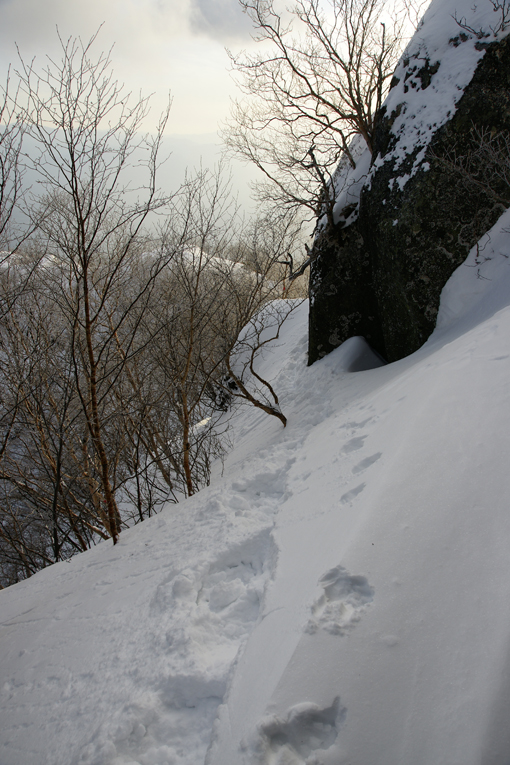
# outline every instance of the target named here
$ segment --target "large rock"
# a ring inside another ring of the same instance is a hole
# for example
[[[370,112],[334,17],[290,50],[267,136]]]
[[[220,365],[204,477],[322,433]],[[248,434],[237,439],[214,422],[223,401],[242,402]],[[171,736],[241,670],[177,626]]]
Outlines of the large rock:
[[[381,113],[374,139],[371,182],[361,192],[358,219],[347,227],[343,222],[322,232],[316,243],[319,253],[311,268],[309,364],[327,354],[350,336],[362,335],[388,361],[399,359],[418,349],[434,329],[441,291],[451,274],[465,259],[470,249],[495,222],[505,207],[482,187],[461,180],[457,172],[444,163],[443,158],[469,153],[477,143],[476,132],[488,128],[493,134],[510,126],[510,37],[490,42],[457,28],[459,33],[448,41],[448,54],[440,62],[424,56],[424,46],[415,47],[415,54],[403,59],[396,71],[395,86],[398,97],[391,93]],[[423,143],[410,140],[411,150],[404,156],[395,149],[405,143],[401,113],[410,89],[414,100],[410,102],[415,111],[420,92],[427,108],[434,110],[434,99],[426,92],[436,78],[445,78],[445,68],[469,47],[478,58],[473,74],[443,124],[429,126],[432,135]]]

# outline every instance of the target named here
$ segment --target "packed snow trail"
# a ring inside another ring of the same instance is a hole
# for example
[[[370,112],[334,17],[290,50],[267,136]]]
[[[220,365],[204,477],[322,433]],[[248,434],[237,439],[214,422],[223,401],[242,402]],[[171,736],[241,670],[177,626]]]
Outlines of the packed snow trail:
[[[264,588],[276,562],[276,550],[271,533],[278,508],[292,495],[287,488],[287,473],[310,426],[327,416],[326,388],[315,401],[302,390],[295,403],[302,410],[293,427],[284,432],[278,421],[250,407],[241,411],[238,424],[240,447],[234,452],[225,477],[183,505],[172,506],[142,526],[123,533],[117,547],[104,544],[65,563],[48,568],[35,577],[2,593],[1,645],[7,651],[2,656],[2,743],[0,763],[100,763],[138,761],[144,765],[175,762],[192,765],[203,762],[218,704],[223,700],[230,671],[239,649],[257,619]],[[299,379],[306,364],[306,305],[302,306],[299,324],[290,326],[279,386],[289,400],[300,390]],[[243,437],[249,453],[243,457]],[[269,357],[280,356],[280,346]]]
[[[506,214],[451,278],[444,292],[437,332],[420,352],[386,368],[339,378],[331,406],[333,414],[312,428],[288,476],[294,497],[279,513],[273,535],[279,550],[277,574],[266,596],[265,607],[237,666],[226,705],[221,707],[208,762],[215,765],[244,763],[328,765],[409,765],[506,765],[510,760],[510,733],[506,722],[510,705],[510,617],[507,606],[510,595],[508,433],[510,414],[509,372],[510,212]],[[319,364],[333,371],[342,353],[342,348]]]

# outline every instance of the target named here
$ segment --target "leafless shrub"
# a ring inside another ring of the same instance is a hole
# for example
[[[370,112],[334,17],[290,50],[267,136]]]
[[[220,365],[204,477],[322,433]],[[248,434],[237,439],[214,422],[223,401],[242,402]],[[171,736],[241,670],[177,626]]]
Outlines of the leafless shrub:
[[[115,543],[121,523],[112,483],[115,468],[108,453],[102,408],[111,372],[111,349],[115,342],[115,333],[125,321],[129,307],[117,312],[115,305],[129,277],[129,265],[147,216],[166,202],[155,189],[158,152],[168,113],[162,116],[154,138],[139,138],[137,134],[148,109],[147,99],[142,98],[132,103],[113,76],[109,56],[102,53],[96,58],[92,57],[95,36],[85,44],[76,39],[61,42],[61,61],[52,61],[41,71],[21,60],[20,89],[27,102],[24,119],[37,146],[32,166],[46,192],[35,207],[34,223],[48,244],[48,253],[59,267],[61,308],[70,330],[74,377],[93,452],[99,467],[101,499],[106,509],[107,529]],[[138,190],[138,199],[129,203],[126,176],[133,154],[142,144],[148,150],[146,186]],[[133,302],[145,301],[148,286]]]
[[[26,101],[23,121],[38,149],[28,160],[44,192],[24,199],[34,230],[20,251],[10,254],[0,271],[0,582],[10,584],[109,537],[116,541],[122,528],[146,519],[168,501],[179,501],[208,483],[212,462],[224,454],[227,425],[225,414],[233,394],[224,383],[239,332],[262,306],[281,294],[284,271],[280,261],[295,246],[296,226],[281,211],[249,223],[242,221],[223,175],[201,171],[189,177],[172,200],[159,194],[156,184],[159,146],[167,115],[162,116],[155,138],[144,139],[137,132],[148,105],[144,98],[131,105],[112,75],[108,56],[92,57],[93,38],[85,45],[74,39],[62,43],[62,58],[41,72],[22,63],[19,89]],[[146,184],[130,194],[130,168],[141,145],[147,149]],[[166,222],[158,233],[146,223],[151,213],[164,210]],[[15,190],[16,205],[24,195],[21,184]]]
[[[510,24],[510,4],[509,0],[490,0],[495,14],[497,14],[494,24],[489,25],[488,29],[484,28],[476,29],[468,24],[466,17],[458,17],[456,12],[453,17],[459,27],[480,40],[490,37],[491,35],[496,36],[501,32],[504,32]]]
[[[23,190],[22,181],[23,177],[22,148],[26,127],[21,116],[18,103],[19,90],[15,88],[12,93],[11,77],[9,71],[5,87],[0,87],[0,249],[3,253],[0,257],[0,263],[4,262],[11,250],[17,247],[19,236],[15,237],[10,227],[15,209],[20,200]]]

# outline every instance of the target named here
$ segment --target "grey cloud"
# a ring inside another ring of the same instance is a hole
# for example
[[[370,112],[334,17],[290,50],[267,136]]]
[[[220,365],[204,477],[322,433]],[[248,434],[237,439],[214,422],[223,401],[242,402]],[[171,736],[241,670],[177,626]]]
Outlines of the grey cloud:
[[[253,28],[250,19],[242,10],[237,0],[191,0],[191,14],[190,18],[191,32],[196,33],[206,34],[213,39],[223,42],[237,38],[248,38]]]

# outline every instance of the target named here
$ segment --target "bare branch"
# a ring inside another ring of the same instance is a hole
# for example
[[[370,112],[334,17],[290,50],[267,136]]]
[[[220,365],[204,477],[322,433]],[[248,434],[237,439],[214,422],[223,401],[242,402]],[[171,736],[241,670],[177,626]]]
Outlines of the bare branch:
[[[370,149],[378,112],[389,87],[391,76],[409,36],[411,15],[414,29],[421,8],[409,3],[398,13],[396,4],[387,0],[330,0],[326,7],[317,0],[297,0],[290,9],[291,21],[285,26],[272,0],[239,0],[254,24],[255,40],[265,43],[264,53],[229,55],[241,89],[247,98],[233,103],[231,123],[224,129],[223,137],[230,153],[254,163],[264,174],[267,180],[256,185],[257,199],[282,205],[292,210],[305,206],[315,215],[332,213],[331,179],[341,156],[345,156],[354,168],[356,162],[349,148],[353,137],[360,134]]]

